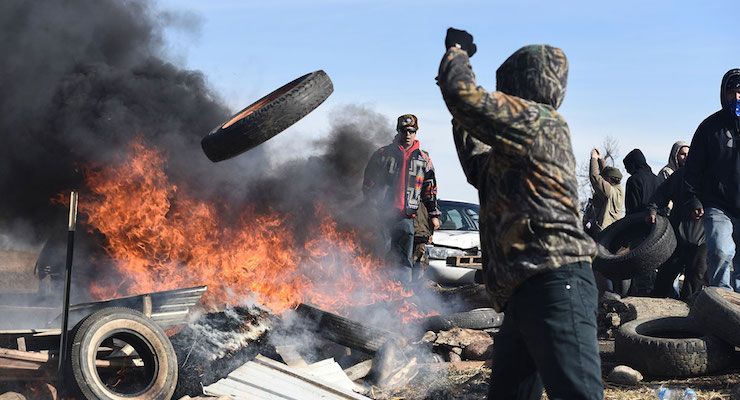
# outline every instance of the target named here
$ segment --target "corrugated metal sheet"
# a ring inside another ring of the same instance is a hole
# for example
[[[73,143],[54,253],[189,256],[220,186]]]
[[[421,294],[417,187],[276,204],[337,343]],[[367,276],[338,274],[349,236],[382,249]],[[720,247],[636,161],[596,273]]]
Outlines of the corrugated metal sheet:
[[[352,391],[354,385],[344,373],[339,365],[331,359],[326,360],[300,368],[293,368],[260,355],[253,361],[248,362],[230,373],[228,377],[204,388],[204,393],[208,395],[227,396],[237,399],[298,400],[326,400],[339,399],[368,400],[370,399]]]

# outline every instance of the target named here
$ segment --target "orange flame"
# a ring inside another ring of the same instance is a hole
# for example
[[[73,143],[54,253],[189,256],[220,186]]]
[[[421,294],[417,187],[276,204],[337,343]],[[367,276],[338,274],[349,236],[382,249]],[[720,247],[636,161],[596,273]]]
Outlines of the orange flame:
[[[209,286],[203,300],[207,307],[217,308],[224,303],[232,304],[249,297],[278,313],[305,301],[329,311],[340,312],[343,307],[372,304],[376,302],[398,302],[404,314],[404,320],[419,316],[415,305],[403,301],[414,294],[390,278],[381,261],[371,256],[359,246],[355,231],[342,231],[321,207],[314,207],[321,223],[311,228],[305,246],[297,249],[294,235],[284,217],[274,212],[258,213],[251,208],[245,210],[237,224],[225,223],[212,205],[194,199],[170,181],[164,172],[165,161],[160,151],[147,148],[140,138],[131,144],[130,158],[118,166],[86,170],[85,182],[92,193],[81,196],[79,207],[90,227],[102,233],[106,252],[114,261],[123,281],[116,283],[94,284],[90,293],[100,299],[205,284]]]

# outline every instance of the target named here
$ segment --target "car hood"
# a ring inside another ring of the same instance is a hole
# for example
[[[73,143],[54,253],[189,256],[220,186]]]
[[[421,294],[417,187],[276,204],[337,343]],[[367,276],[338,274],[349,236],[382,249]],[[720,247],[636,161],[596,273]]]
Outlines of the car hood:
[[[480,248],[480,237],[478,231],[469,231],[447,230],[439,230],[434,232],[432,245],[434,245],[457,248],[464,249],[469,249],[475,247]]]

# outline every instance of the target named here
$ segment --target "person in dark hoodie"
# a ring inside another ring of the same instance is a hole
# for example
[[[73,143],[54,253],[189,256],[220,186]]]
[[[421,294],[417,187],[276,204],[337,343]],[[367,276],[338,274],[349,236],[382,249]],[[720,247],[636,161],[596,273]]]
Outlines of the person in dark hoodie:
[[[631,175],[626,182],[625,197],[625,216],[648,210],[648,206],[652,195],[660,184],[660,179],[653,173],[640,149],[632,149],[623,160],[626,171]],[[653,291],[656,274],[656,270],[647,270],[638,274],[632,278],[628,294],[634,296],[647,296]]]
[[[648,218],[651,223],[655,223],[655,216],[660,211],[667,210],[669,202],[673,201],[674,205],[668,217],[677,238],[677,246],[672,256],[664,264],[659,267],[652,295],[656,297],[676,297],[673,287],[673,281],[683,271],[685,277],[680,293],[680,298],[690,304],[703,288],[706,282],[706,252],[705,233],[702,221],[693,218],[692,211],[684,200],[686,191],[685,178],[686,169],[685,165],[689,152],[689,146],[684,142],[680,141],[675,143],[674,148],[680,145],[680,149],[676,149],[676,162],[672,173],[657,189],[653,195],[649,206],[650,214]]]
[[[737,250],[740,239],[740,179],[740,158],[738,144],[740,137],[740,69],[732,69],[722,77],[720,96],[722,109],[707,117],[698,127],[691,142],[691,153],[686,166],[686,182],[689,206],[693,211],[693,216],[698,219],[703,216],[707,247],[707,275],[710,286],[716,286],[740,292],[740,258]]]
[[[623,161],[626,171],[631,175],[626,182],[625,197],[625,215],[629,215],[638,212],[647,210],[651,197],[655,190],[661,182],[657,176],[653,173],[640,149],[635,149],[627,154]]]
[[[523,47],[510,56],[496,71],[497,92],[489,92],[477,85],[469,59],[477,50],[470,33],[449,28],[445,42],[446,52],[441,61],[437,79],[445,102],[453,118],[453,136],[461,164],[468,181],[479,191],[483,275],[487,293],[495,310],[505,312],[506,316],[496,339],[489,399],[539,399],[545,388],[550,399],[603,399],[596,324],[597,292],[590,263],[596,252],[595,242],[585,233],[579,217],[576,168],[567,122],[556,110],[563,100],[567,80],[568,62],[562,50],[548,45],[531,45]]]

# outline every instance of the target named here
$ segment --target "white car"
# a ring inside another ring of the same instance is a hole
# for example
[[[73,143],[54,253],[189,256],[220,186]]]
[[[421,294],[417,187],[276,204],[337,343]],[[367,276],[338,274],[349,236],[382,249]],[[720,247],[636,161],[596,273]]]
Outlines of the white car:
[[[439,200],[438,204],[441,211],[440,222],[440,228],[434,232],[432,244],[427,245],[427,254],[429,258],[429,267],[426,273],[428,278],[439,283],[450,285],[460,285],[474,283],[476,274],[479,269],[448,265],[448,257],[466,256],[463,260],[480,263],[479,205],[467,202],[447,200]]]

